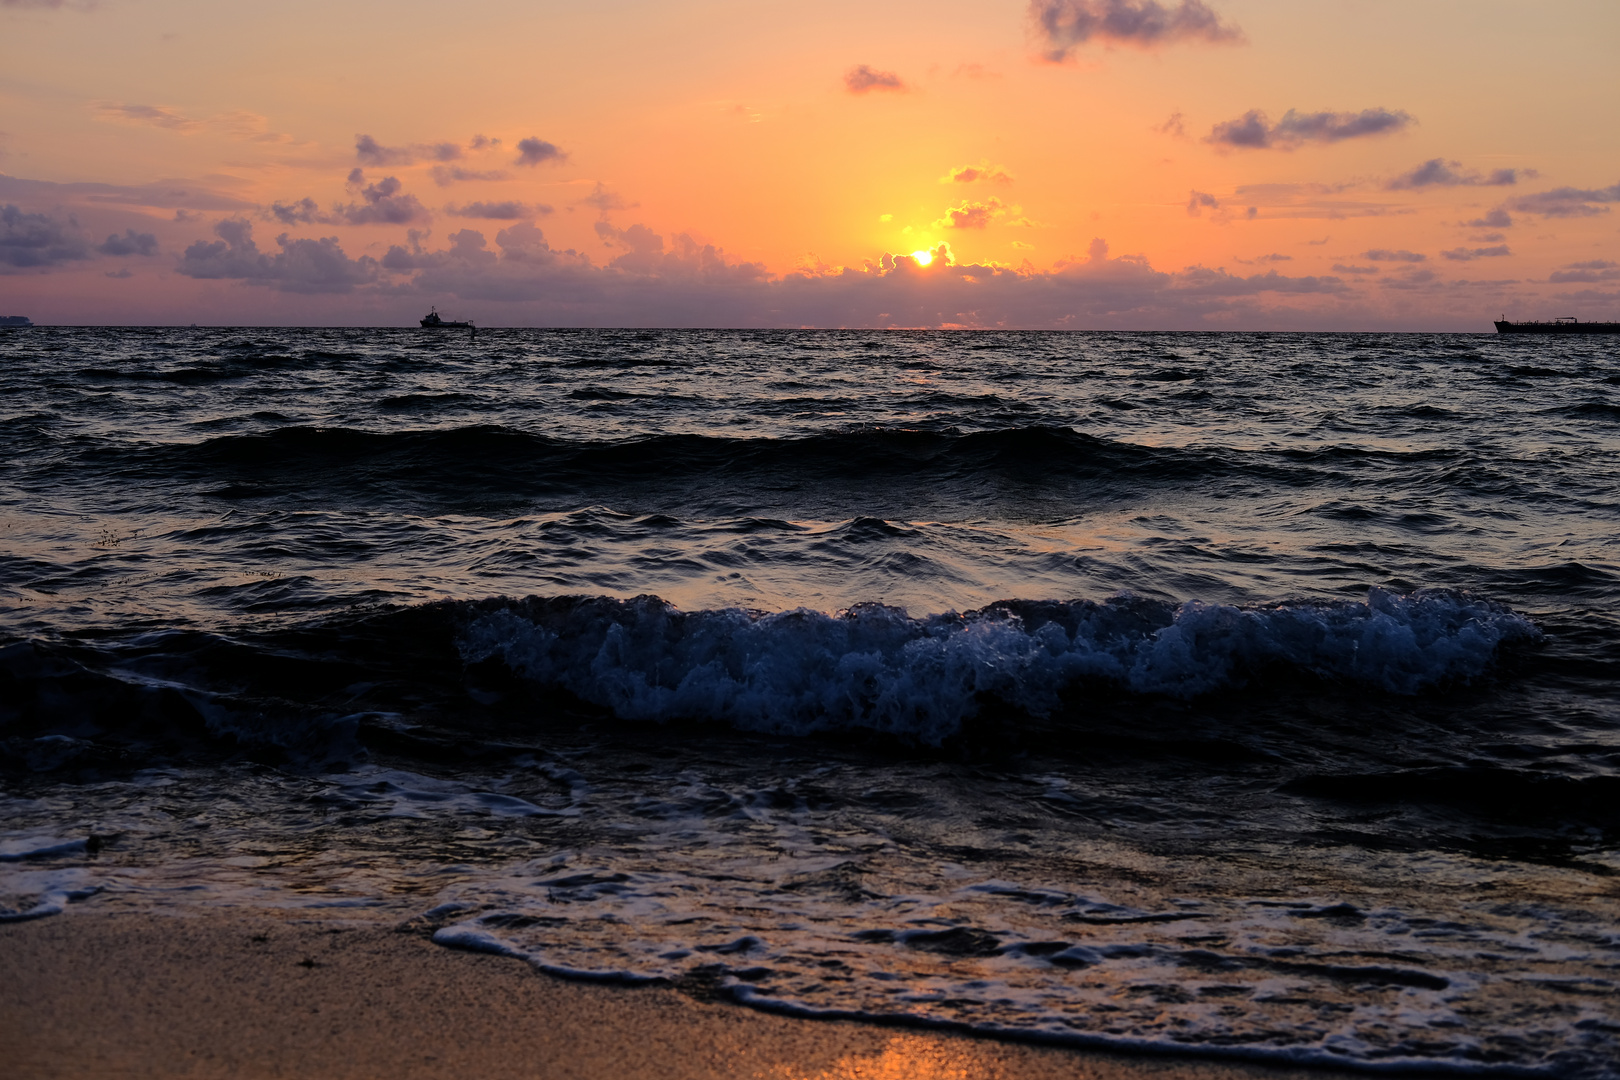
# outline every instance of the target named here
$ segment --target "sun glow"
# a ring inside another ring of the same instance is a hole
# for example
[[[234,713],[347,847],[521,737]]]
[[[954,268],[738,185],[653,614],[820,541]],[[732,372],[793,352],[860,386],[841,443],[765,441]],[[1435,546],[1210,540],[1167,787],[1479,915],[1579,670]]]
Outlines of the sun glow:
[[[912,252],[912,257],[921,266],[926,266],[930,264],[933,258],[933,253],[928,250],[920,250]]]

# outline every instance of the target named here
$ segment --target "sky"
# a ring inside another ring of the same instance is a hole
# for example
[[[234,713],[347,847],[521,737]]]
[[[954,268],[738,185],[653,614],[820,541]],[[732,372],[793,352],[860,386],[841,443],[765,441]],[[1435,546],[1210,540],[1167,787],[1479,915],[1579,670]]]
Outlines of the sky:
[[[58,324],[410,325],[430,308],[486,326],[914,327],[1489,331],[1495,317],[1620,319],[1620,2],[1593,0],[831,0],[806,5],[736,0],[321,0],[248,5],[207,0],[0,0],[0,312]]]

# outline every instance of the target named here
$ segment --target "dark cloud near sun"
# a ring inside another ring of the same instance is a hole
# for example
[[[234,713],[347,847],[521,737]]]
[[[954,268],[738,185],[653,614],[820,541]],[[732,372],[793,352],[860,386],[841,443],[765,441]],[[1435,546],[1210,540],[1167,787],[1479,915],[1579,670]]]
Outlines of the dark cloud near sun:
[[[90,257],[89,245],[79,234],[77,223],[70,217],[64,220],[46,214],[25,212],[14,204],[0,205],[0,266],[21,269],[45,268]]]
[[[1385,183],[1388,190],[1406,190],[1433,187],[1472,186],[1511,186],[1516,184],[1520,176],[1534,177],[1538,174],[1533,170],[1521,170],[1510,168],[1500,168],[1485,174],[1463,168],[1460,162],[1434,158]]]
[[[230,279],[271,287],[284,292],[312,294],[323,293],[344,293],[377,280],[379,263],[368,255],[352,260],[347,257],[336,237],[294,240],[284,233],[275,240],[281,250],[272,256],[260,251],[251,234],[251,223],[238,217],[217,222],[214,232],[221,238],[212,242],[199,240],[185,249],[177,272],[193,279]]]
[[[1246,39],[1240,28],[1227,23],[1202,0],[1184,0],[1166,5],[1155,0],[1032,0],[1028,11],[1043,45],[1043,56],[1049,61],[1062,62],[1076,49],[1091,42],[1148,47],[1183,41],[1201,41],[1209,43],[1240,43]]]
[[[125,230],[124,235],[112,234],[95,249],[102,254],[112,256],[151,256],[157,254],[158,244],[156,236],[148,233],[137,233],[133,228]]]
[[[1292,150],[1306,143],[1334,143],[1350,139],[1390,134],[1403,130],[1416,122],[1411,115],[1401,110],[1390,110],[1379,107],[1363,110],[1359,113],[1326,111],[1305,114],[1291,108],[1274,125],[1263,110],[1250,110],[1240,118],[1215,124],[1205,141],[1224,149],[1269,149]]]
[[[875,91],[902,92],[907,89],[905,82],[894,72],[877,70],[864,63],[848,69],[843,79],[846,90],[853,94],[862,95]]]
[[[986,160],[976,165],[951,168],[946,175],[940,178],[939,182],[943,184],[957,184],[989,183],[1008,184],[1014,182],[1015,178],[1002,167],[998,165],[992,165]]]
[[[567,155],[554,144],[534,137],[521,139],[517,144],[519,155],[512,164],[528,167],[532,167],[544,164],[560,164],[566,160]]]

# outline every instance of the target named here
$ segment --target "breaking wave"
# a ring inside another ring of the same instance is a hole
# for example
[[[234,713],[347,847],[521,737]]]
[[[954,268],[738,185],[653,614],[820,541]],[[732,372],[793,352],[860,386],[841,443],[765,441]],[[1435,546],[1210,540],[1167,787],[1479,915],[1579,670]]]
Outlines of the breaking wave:
[[[1040,717],[1056,712],[1067,689],[1084,682],[1108,683],[1132,693],[1188,698],[1243,686],[1273,670],[1354,682],[1404,696],[1485,673],[1503,644],[1535,641],[1541,634],[1529,620],[1500,604],[1436,589],[1400,595],[1374,587],[1363,602],[1298,602],[1248,608],[1191,601],[1176,605],[1122,594],[1106,601],[1006,601],[973,611],[914,618],[901,609],[868,602],[832,615],[805,609],[770,614],[734,608],[683,612],[657,598],[567,597],[493,601],[473,606],[457,643],[468,664],[498,659],[529,681],[560,687],[625,719],[662,721],[678,718],[720,720],[743,730],[789,734],[863,728],[936,744],[954,734],[987,697]]]

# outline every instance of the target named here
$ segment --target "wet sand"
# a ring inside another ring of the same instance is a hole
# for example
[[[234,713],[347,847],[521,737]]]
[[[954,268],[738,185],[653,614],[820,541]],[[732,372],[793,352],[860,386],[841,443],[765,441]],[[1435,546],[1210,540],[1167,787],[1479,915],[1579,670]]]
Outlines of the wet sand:
[[[566,981],[536,973],[518,960],[446,950],[419,933],[378,922],[324,923],[277,913],[214,912],[173,916],[71,910],[62,916],[0,926],[0,1069],[15,1080],[172,1077],[410,1078],[596,1080],[646,1077],[664,1080],[1180,1080],[1330,1080],[1343,1074],[1171,1057],[1122,1056],[853,1022],[804,1020],[698,999],[666,987],[628,988]]]

